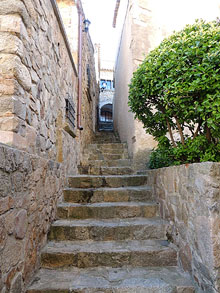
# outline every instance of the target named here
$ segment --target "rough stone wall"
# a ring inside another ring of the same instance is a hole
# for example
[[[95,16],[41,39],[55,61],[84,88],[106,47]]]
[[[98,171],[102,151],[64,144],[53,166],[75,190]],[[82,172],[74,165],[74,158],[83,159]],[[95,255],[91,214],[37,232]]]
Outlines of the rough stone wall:
[[[66,173],[76,173],[80,160],[80,153],[86,142],[91,141],[95,124],[96,106],[98,102],[98,86],[96,80],[94,60],[94,53],[89,34],[83,33],[83,85],[82,112],[84,132],[80,132],[73,128],[66,118],[66,108],[65,99],[69,98],[73,103],[76,111],[77,103],[77,86],[78,82],[77,71],[62,28],[62,22],[54,11],[51,1],[45,0],[8,0],[1,1],[0,16],[0,107],[0,142],[10,145],[34,154],[61,162],[72,162],[67,165]],[[92,95],[89,100],[87,96],[88,89],[87,64],[90,64],[91,79],[89,91]],[[76,140],[70,134],[78,136]]]
[[[181,29],[188,23],[192,23],[197,18],[214,19],[219,15],[220,9],[219,0],[213,0],[209,2],[197,0],[182,0],[178,1],[174,0],[129,0],[127,12],[121,38],[115,70],[115,89],[114,112],[114,127],[119,133],[121,140],[128,143],[129,154],[133,158],[137,168],[146,166],[150,152],[156,144],[152,137],[146,134],[141,122],[134,121],[134,115],[130,113],[127,105],[128,99],[128,86],[133,73],[149,51],[159,45],[163,38],[169,35],[175,30]]]
[[[56,211],[56,204],[62,193],[64,181],[64,172],[59,163],[49,160],[14,149],[4,145],[0,144],[0,240],[0,292],[11,292],[22,293],[25,286],[31,277],[34,271],[39,265],[39,258],[40,250],[45,244],[48,230],[52,221],[54,220]]]
[[[81,134],[82,137],[81,140],[83,150],[94,138],[94,133],[96,129],[97,114],[97,110],[99,93],[99,88],[98,84],[96,80],[95,63],[94,54],[94,48],[89,34],[84,32],[83,35],[83,41],[82,64],[82,70],[83,74],[82,79],[82,86],[83,90],[82,99],[82,125],[84,129]],[[88,73],[88,66],[89,68],[89,76]]]
[[[135,23],[134,18],[134,12],[138,8],[138,3],[132,3],[135,1],[130,1],[123,29],[115,70],[115,87],[114,110],[114,127],[118,132],[122,141],[128,143],[129,156],[132,157],[135,169],[140,169],[145,168],[148,160],[149,153],[156,144],[150,135],[147,135],[143,128],[142,123],[134,119],[134,113],[129,112],[128,101],[128,85],[133,73],[137,67],[144,58],[144,52],[146,55],[146,48],[148,48],[149,42],[148,38],[146,36],[146,24],[143,22],[139,23]],[[139,7],[142,13],[145,9]]]
[[[168,239],[178,246],[178,254],[179,264],[184,270],[189,271],[203,292],[215,293],[220,292],[220,204],[220,163],[205,162],[207,163],[202,163],[163,168],[155,170],[149,171],[149,184],[153,187],[153,191],[160,205],[160,211],[162,218],[170,221],[170,228],[168,232]]]
[[[62,162],[64,155],[67,159],[67,154],[62,153],[63,147],[62,148],[63,135],[63,128],[66,121],[65,99],[69,97],[76,106],[77,92],[77,76],[69,55],[66,46],[61,30],[50,1],[40,1],[36,0],[28,1],[11,0],[9,1],[1,1],[0,18],[1,45],[0,60],[1,87],[0,92],[1,97],[0,102],[1,109],[0,130],[0,141],[31,153]],[[73,168],[67,172],[76,172],[76,167],[73,163]]]
[[[0,4],[0,143],[5,143],[0,146],[0,293],[11,292],[21,293],[26,284],[39,264],[39,253],[45,242],[49,227],[55,216],[56,210],[56,204],[62,193],[66,174],[74,174],[78,172],[77,167],[80,163],[81,155],[83,146],[93,138],[94,117],[95,113],[94,109],[98,98],[98,87],[95,79],[95,75],[92,45],[88,34],[84,34],[84,62],[90,64],[91,80],[89,89],[92,97],[90,102],[87,97],[88,83],[85,64],[83,68],[83,133],[71,126],[66,117],[66,97],[72,101],[76,112],[78,79],[77,72],[62,22],[57,9],[52,5],[56,2],[52,0],[2,0]]]
[[[96,75],[95,54],[93,45],[88,30],[88,32],[82,32],[82,105],[81,122],[83,129],[78,135],[82,150],[84,149],[87,144],[93,140],[95,129],[96,131],[97,117],[97,111],[99,91],[98,82],[97,84]],[[72,0],[57,0],[67,34],[73,54],[74,60],[78,58],[78,24],[76,20],[74,20],[77,10],[78,12],[76,1]],[[83,22],[85,19],[82,3],[78,0],[78,4],[82,17]],[[83,29],[84,31],[84,24],[82,24]]]

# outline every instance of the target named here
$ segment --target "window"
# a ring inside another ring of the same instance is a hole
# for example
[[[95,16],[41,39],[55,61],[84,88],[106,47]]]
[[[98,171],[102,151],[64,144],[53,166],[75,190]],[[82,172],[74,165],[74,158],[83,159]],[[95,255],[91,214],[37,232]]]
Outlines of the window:
[[[73,128],[75,128],[75,112],[73,103],[70,100],[70,98],[66,98],[66,117]]]
[[[104,89],[110,90],[114,89],[113,81],[111,80],[107,80],[101,79],[100,82],[100,87],[102,90],[106,90]]]

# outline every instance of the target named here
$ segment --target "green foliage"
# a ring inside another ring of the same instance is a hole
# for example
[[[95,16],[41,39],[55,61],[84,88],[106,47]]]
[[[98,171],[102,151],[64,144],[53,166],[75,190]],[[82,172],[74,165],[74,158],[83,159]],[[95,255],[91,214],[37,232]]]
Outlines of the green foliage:
[[[200,135],[193,140],[188,138],[183,146],[180,142],[177,142],[177,146],[174,148],[171,144],[167,145],[162,145],[164,144],[159,143],[157,149],[153,150],[150,157],[149,168],[153,169],[175,165],[179,165],[185,163],[192,163],[203,162],[207,161],[220,162],[220,143],[214,144],[216,143],[209,142],[205,136]]]
[[[173,165],[174,158],[173,149],[171,148],[161,147],[159,147],[151,153],[149,164],[149,168],[154,169],[160,168],[163,167],[167,167]]]
[[[163,146],[163,152],[160,143],[158,150],[153,153],[151,158],[155,157],[160,161],[164,153],[165,166],[173,159],[173,164],[186,162],[219,161],[220,113],[220,27],[219,21],[215,21],[207,23],[202,20],[198,20],[195,24],[186,26],[182,31],[174,33],[173,35],[163,41],[156,49],[152,50],[134,74],[129,87],[129,106],[134,113],[136,118],[143,122],[146,131],[159,141],[168,134],[170,139],[170,147]]]

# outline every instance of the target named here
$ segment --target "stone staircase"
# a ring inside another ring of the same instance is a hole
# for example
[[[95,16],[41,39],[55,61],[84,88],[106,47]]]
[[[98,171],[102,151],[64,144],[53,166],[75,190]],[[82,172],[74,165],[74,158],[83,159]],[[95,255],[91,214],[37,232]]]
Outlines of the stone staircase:
[[[150,188],[147,184],[148,175],[134,174],[125,144],[120,143],[118,138],[112,133],[102,133],[97,135],[95,143],[88,146],[83,166],[79,169],[85,174],[68,177],[68,185],[64,191],[64,197],[63,202],[59,204],[57,212],[57,220],[53,223],[48,238],[49,242],[43,250],[41,256],[41,268],[27,291],[29,293],[123,293],[154,293],[158,292],[187,293],[195,292],[189,276],[180,271],[177,266],[177,253],[175,249],[166,239],[167,223],[159,217],[158,205],[155,201]]]

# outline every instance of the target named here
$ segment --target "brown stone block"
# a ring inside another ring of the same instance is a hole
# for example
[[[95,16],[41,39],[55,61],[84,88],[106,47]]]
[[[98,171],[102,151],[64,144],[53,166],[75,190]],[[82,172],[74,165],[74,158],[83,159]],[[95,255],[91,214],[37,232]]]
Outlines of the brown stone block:
[[[5,15],[11,17],[16,16],[20,18],[22,17],[23,20],[26,24],[27,26],[29,23],[29,17],[26,9],[24,4],[21,1],[17,0],[1,0],[0,13],[0,15],[5,16]],[[12,23],[6,25],[10,28],[10,24],[16,24],[16,23],[15,19]]]
[[[1,32],[0,33],[0,40],[1,38],[0,47],[0,53],[7,53],[19,55],[22,59],[24,53],[23,50],[23,44],[21,40],[16,36],[9,33]]]
[[[10,289],[11,285],[11,283],[13,279],[16,274],[17,270],[17,267],[12,268],[9,272],[8,272],[6,280],[6,285],[7,289]]]
[[[21,136],[20,135],[10,131],[1,131],[0,129],[0,141],[1,143],[16,147],[18,147],[18,149],[25,150],[26,150],[27,146],[27,142],[26,139]]]
[[[5,95],[13,95],[15,93],[16,89],[16,84],[14,83],[16,83],[14,79],[9,79],[1,78],[0,76],[0,96]]]
[[[18,56],[10,54],[0,54],[0,75],[3,77],[7,79],[11,79],[16,78],[17,80],[22,86],[25,90],[30,90],[31,88],[31,77],[29,72],[27,68],[22,64],[21,60]]]
[[[17,33],[19,34],[21,30],[21,27],[22,19],[20,15],[7,14],[5,15],[0,15],[0,31],[3,32],[8,32]]]
[[[23,283],[22,274],[21,272],[17,274],[13,280],[12,280],[10,293],[16,293],[24,291],[22,290],[23,288]]]
[[[8,235],[9,235],[13,234],[14,228],[14,220],[17,212],[14,208],[13,210],[11,210],[5,214],[4,215],[5,223],[4,223],[6,231],[7,231]]]
[[[0,200],[0,214],[2,214],[6,212],[12,208],[13,206],[13,200],[9,195],[8,197],[2,198]]]
[[[13,113],[14,104],[14,100],[13,97],[9,96],[5,96],[3,97],[4,96],[0,97],[0,116],[8,115],[12,115],[10,114]],[[0,89],[1,87],[1,80],[0,82]]]
[[[14,237],[10,236],[7,240],[6,243],[5,248],[2,253],[2,263],[4,263],[4,266],[0,269],[2,269],[2,272],[6,272],[11,268],[19,263],[19,261],[21,261],[23,257],[23,245],[21,241],[20,240],[16,240]]]
[[[19,126],[20,125],[19,120],[17,117],[13,116],[11,117],[6,117],[0,118],[0,130],[5,131],[7,131],[18,132]]]
[[[34,127],[27,126],[26,129],[26,138],[28,143],[28,147],[33,151],[35,150],[36,142],[36,137],[37,137],[36,133],[36,129],[32,128]]]
[[[28,239],[25,246],[24,253],[25,254],[24,257],[25,260],[24,265],[24,277],[25,279],[29,277],[32,273],[35,266],[36,266],[37,260],[37,244],[36,233],[34,230],[31,235],[28,236]],[[39,234],[38,237],[40,236]]]
[[[5,227],[5,223],[4,225],[5,220],[2,216],[0,219],[0,251],[3,249],[6,241],[7,233]]]
[[[180,248],[179,252],[179,256],[182,266],[184,270],[184,271],[188,271],[191,272],[192,270],[192,255],[190,247],[187,243],[184,247]]]
[[[14,234],[17,239],[23,239],[25,236],[27,228],[27,214],[26,210],[22,210],[20,211],[19,211],[15,218],[14,223]]]

